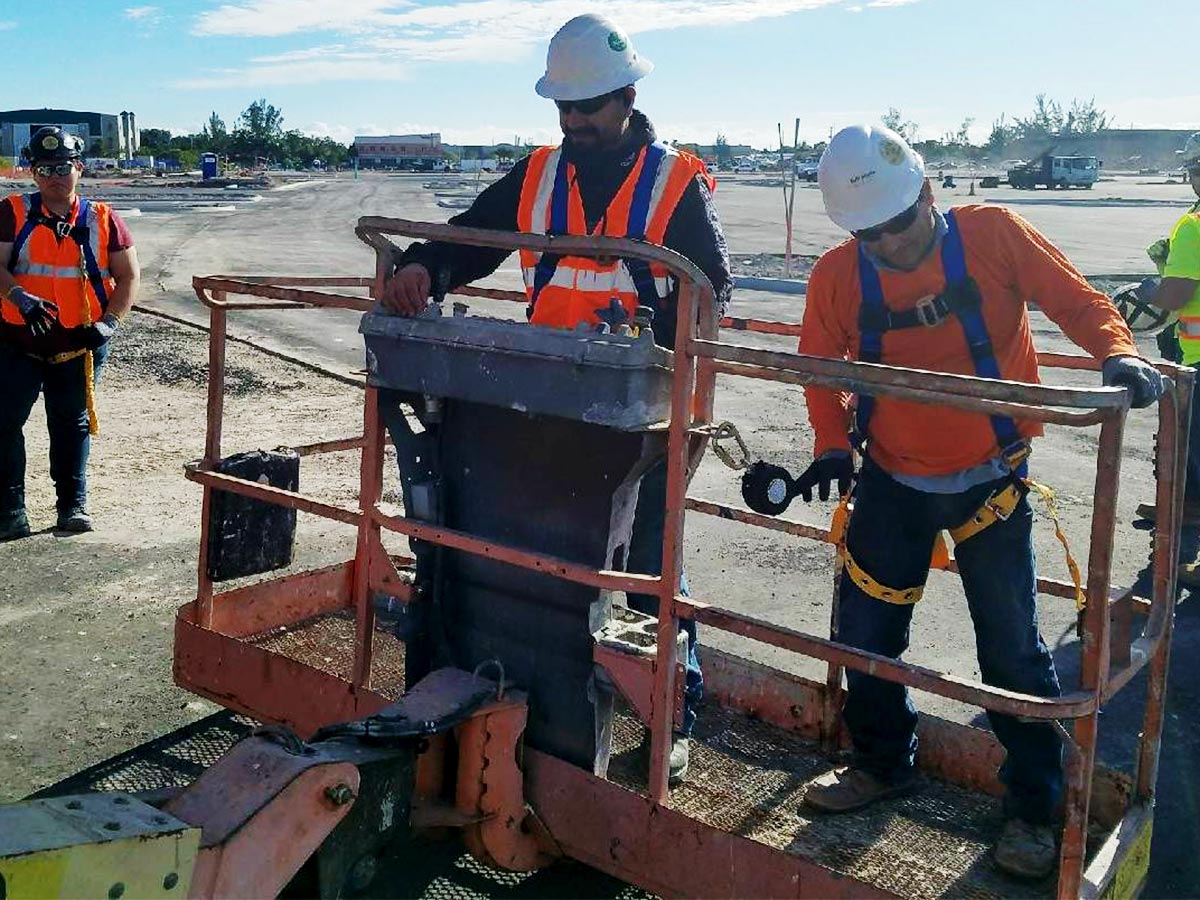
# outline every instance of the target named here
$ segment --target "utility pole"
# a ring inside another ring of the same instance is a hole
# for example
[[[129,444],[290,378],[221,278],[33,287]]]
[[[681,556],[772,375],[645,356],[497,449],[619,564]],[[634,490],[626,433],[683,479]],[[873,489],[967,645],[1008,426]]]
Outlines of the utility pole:
[[[791,157],[788,167],[788,171],[782,179],[785,210],[786,240],[785,245],[785,277],[791,277],[792,267],[792,244],[793,230],[792,226],[796,180],[796,168],[798,153],[798,139],[800,119],[796,118],[795,123]],[[782,127],[781,123],[777,123],[777,128],[780,147],[780,161],[782,165],[784,157],[784,148]]]

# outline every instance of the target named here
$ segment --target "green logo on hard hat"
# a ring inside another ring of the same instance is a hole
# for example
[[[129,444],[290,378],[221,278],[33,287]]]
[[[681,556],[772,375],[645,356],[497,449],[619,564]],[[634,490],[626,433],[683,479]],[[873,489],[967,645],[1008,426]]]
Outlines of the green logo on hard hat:
[[[896,142],[889,139],[883,139],[879,145],[879,151],[884,160],[893,165],[899,165],[904,162],[905,156],[903,148]]]
[[[618,32],[614,31],[609,33],[607,40],[608,45],[610,49],[616,52],[622,52],[627,49],[628,44],[624,37]]]
[[[42,138],[41,144],[44,150],[53,151],[59,147],[59,141],[54,135],[47,135]]]

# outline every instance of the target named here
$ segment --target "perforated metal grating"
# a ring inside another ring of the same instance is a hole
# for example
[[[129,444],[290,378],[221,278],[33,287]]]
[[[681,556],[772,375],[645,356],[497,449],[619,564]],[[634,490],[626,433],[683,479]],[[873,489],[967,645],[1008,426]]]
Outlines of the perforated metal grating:
[[[150,741],[38,791],[33,798],[99,791],[147,792],[188,785],[236,743],[250,734],[257,723],[246,717],[227,711],[221,711],[159,738]]]
[[[1015,881],[1004,876],[991,861],[990,848],[1002,825],[999,800],[930,778],[922,778],[920,791],[908,797],[884,801],[859,812],[839,815],[819,815],[800,806],[805,782],[837,765],[812,744],[788,732],[729,709],[707,706],[702,710],[691,742],[688,778],[671,794],[674,808],[705,823],[806,858],[825,867],[900,896],[915,898],[963,897],[992,898],[1054,896],[1054,878],[1034,883]],[[646,731],[638,720],[622,713],[614,723],[614,752],[609,779],[644,794],[646,782],[646,753],[639,748]]]
[[[351,679],[354,660],[355,622],[352,613],[345,611],[317,616],[246,638],[246,642],[347,680]],[[375,629],[373,642],[371,688],[390,699],[397,699],[404,690],[404,644],[389,630]]]

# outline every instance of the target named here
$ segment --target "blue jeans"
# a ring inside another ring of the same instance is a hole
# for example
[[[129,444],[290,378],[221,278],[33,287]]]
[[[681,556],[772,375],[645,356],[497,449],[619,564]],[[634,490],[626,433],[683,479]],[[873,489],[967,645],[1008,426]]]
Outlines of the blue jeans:
[[[658,461],[642,477],[629,547],[626,560],[626,571],[658,576],[662,571],[662,552],[667,471],[665,461]],[[690,735],[697,717],[696,709],[703,697],[703,678],[697,651],[697,635],[695,621],[680,619],[680,631],[687,635],[688,649],[685,664],[685,680],[682,734]],[[630,607],[642,613],[658,616],[658,598],[653,595],[630,593],[627,598]],[[680,594],[689,595],[685,574],[680,570]]]
[[[50,474],[56,490],[58,512],[65,513],[86,503],[86,466],[90,449],[83,355],[63,363],[51,364],[0,342],[0,381],[4,396],[0,403],[0,515],[15,513],[25,508],[24,486],[26,461],[23,428],[40,393],[44,398],[49,438]],[[101,366],[109,350],[106,345],[93,353],[93,372],[98,385]]]
[[[992,686],[1039,696],[1059,696],[1060,688],[1052,657],[1037,628],[1035,557],[1031,539],[1032,509],[1023,499],[1008,520],[997,522],[958,545],[955,551],[975,632],[982,681]],[[1003,478],[956,494],[939,495],[906,488],[867,459],[862,471],[847,538],[849,551],[864,570],[886,586],[904,588],[925,584],[936,532],[963,524],[989,495],[1005,485]],[[853,742],[856,765],[885,781],[906,777],[913,767],[917,750],[916,712],[905,686],[849,670],[844,717]],[[1054,817],[1063,789],[1061,738],[1050,723],[1021,722],[1010,715],[988,712],[991,727],[1008,753],[999,775],[1008,789],[1007,812],[1034,823],[1048,822]],[[913,606],[888,603],[868,596],[843,573],[841,584],[838,641],[895,659],[907,649]]]

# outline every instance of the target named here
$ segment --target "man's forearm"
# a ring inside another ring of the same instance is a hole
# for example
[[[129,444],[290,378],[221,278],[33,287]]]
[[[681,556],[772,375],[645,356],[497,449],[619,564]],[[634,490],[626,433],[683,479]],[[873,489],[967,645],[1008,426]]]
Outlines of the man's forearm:
[[[140,275],[135,275],[116,279],[115,286],[109,299],[107,311],[118,319],[122,319],[133,306],[140,286]]]

